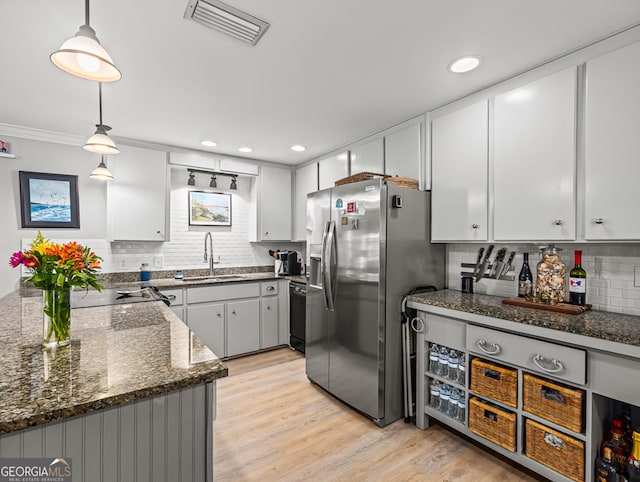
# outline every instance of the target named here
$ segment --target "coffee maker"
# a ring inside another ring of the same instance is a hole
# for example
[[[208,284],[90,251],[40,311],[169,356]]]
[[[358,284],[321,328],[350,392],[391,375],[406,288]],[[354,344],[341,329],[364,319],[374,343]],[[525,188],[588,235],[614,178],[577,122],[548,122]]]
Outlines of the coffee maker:
[[[275,274],[278,276],[285,276],[300,275],[301,271],[301,264],[298,258],[298,253],[294,251],[283,251],[277,250],[275,251],[269,250],[270,255],[276,258],[275,267]]]

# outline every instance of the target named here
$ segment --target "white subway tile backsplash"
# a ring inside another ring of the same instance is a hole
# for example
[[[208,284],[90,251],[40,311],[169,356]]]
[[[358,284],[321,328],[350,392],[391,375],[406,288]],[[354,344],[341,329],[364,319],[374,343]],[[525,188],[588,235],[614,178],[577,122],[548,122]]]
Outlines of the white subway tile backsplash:
[[[563,250],[559,254],[567,267],[567,275],[573,264],[573,250],[583,250],[583,266],[587,272],[587,302],[593,305],[594,309],[634,315],[640,315],[640,287],[634,287],[634,266],[640,266],[640,243],[600,244],[555,244]],[[448,286],[452,289],[460,290],[460,263],[475,263],[480,246],[488,247],[489,242],[483,245],[460,243],[447,244],[447,260]],[[496,250],[505,245],[509,251],[515,250],[517,254],[514,261],[516,268],[516,278],[522,265],[523,259],[522,252],[528,252],[531,269],[535,279],[536,265],[540,259],[539,244],[525,243],[506,245],[494,243]],[[517,281],[512,282],[488,279],[484,279],[475,285],[475,292],[493,295],[511,297],[517,295]]]

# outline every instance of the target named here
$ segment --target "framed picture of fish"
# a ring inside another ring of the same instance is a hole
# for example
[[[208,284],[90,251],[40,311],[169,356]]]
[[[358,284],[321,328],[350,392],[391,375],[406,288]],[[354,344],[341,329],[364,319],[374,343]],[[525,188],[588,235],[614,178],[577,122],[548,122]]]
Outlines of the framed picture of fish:
[[[198,191],[189,191],[189,225],[220,226],[231,226],[231,194],[214,192]]]
[[[19,171],[22,228],[80,228],[77,180],[76,175],[68,175]]]

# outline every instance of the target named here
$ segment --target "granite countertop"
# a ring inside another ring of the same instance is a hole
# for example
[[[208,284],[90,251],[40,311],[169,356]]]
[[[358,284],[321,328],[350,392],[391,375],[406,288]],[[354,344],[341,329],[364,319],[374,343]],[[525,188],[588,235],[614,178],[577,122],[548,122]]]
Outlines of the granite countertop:
[[[410,306],[414,303],[449,309],[472,314],[494,318],[531,326],[540,327],[602,340],[640,347],[640,317],[600,311],[590,311],[577,315],[571,315],[501,304],[503,297],[475,294],[468,294],[453,290],[443,290],[434,292],[412,295],[407,298]]]
[[[164,303],[157,301],[88,308],[72,309],[72,340],[71,345],[53,350],[43,350],[41,345],[42,329],[42,296],[21,296],[17,291],[0,299],[0,340],[3,344],[2,363],[0,370],[0,435],[43,424],[216,380],[229,374],[227,368],[189,329]]]

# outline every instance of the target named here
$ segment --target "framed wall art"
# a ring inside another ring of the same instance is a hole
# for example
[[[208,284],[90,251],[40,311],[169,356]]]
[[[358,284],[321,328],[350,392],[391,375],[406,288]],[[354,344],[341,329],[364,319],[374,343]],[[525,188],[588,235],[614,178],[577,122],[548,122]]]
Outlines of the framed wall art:
[[[198,191],[189,191],[189,225],[218,226],[231,226],[231,194],[225,193]]]
[[[80,228],[77,180],[76,175],[68,175],[19,171],[21,214],[22,228]]]

